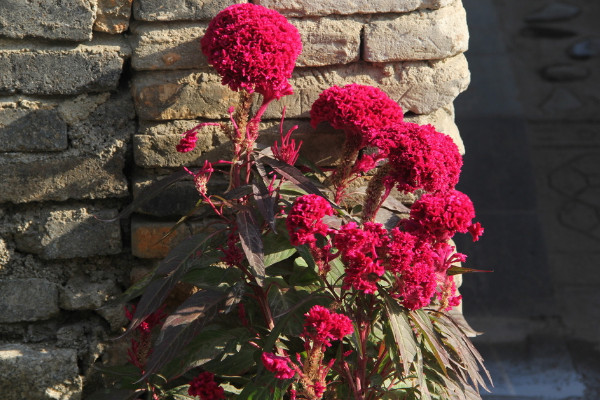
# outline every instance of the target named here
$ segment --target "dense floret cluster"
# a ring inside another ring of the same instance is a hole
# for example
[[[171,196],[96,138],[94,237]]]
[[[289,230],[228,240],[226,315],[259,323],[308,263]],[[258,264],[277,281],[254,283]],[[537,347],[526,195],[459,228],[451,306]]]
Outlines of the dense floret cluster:
[[[187,393],[191,396],[198,396],[202,400],[220,400],[225,399],[224,389],[217,384],[214,380],[214,374],[207,372],[202,372],[189,383],[190,385]]]
[[[312,341],[313,343],[326,346],[330,346],[332,340],[341,340],[346,336],[351,334],[354,329],[351,320],[346,315],[333,312],[326,308],[318,305],[314,305],[305,316],[304,330],[301,336]]]
[[[201,41],[201,48],[208,61],[222,77],[222,83],[235,91],[243,89],[250,93],[257,92],[269,99],[277,98],[294,93],[289,81],[297,58],[302,50],[301,38],[296,28],[277,12],[255,4],[246,3],[232,5],[219,13],[210,23],[204,36]]]

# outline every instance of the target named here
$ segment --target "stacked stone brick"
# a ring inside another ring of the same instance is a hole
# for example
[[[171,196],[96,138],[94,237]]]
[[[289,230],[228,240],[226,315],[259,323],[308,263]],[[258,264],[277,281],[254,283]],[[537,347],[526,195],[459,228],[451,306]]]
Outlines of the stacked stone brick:
[[[190,166],[227,157],[227,143],[222,133],[210,127],[202,131],[196,150],[185,154],[174,152],[181,133],[202,121],[224,120],[238,96],[225,88],[200,52],[198,40],[215,14],[235,0],[63,0],[59,5],[53,0],[12,0],[0,2],[0,386],[4,399],[82,399],[99,384],[90,365],[113,362],[104,342],[125,323],[120,308],[97,308],[126,287],[129,270],[151,266],[173,244],[198,227],[184,224],[165,241],[158,242],[180,216],[195,204],[194,187],[184,181],[138,209],[131,221],[110,220],[147,185],[184,164]],[[341,135],[324,126],[312,131],[307,120],[310,107],[321,91],[333,85],[355,83],[379,86],[402,105],[410,121],[435,125],[462,146],[454,120],[452,100],[469,85],[469,73],[463,52],[467,50],[468,34],[461,0],[286,0],[258,0],[259,4],[281,11],[300,30],[304,48],[291,81],[296,93],[272,105],[266,116],[267,137],[277,134],[281,110],[286,106],[287,126],[299,125],[298,136],[304,141],[303,154],[319,163],[334,163]]]

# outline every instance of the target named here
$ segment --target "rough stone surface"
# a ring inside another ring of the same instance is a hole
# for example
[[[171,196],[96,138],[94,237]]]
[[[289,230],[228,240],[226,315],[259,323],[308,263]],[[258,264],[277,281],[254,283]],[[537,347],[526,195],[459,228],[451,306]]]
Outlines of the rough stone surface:
[[[96,19],[93,28],[94,31],[104,32],[112,34],[116,34],[124,32],[128,29],[131,15],[132,4],[133,0],[98,0]]]
[[[210,20],[220,11],[230,5],[241,3],[247,3],[247,1],[241,0],[171,0],[167,1],[161,0],[136,0],[133,7],[134,13],[134,18],[138,20],[151,21],[197,20]]]
[[[117,93],[111,97],[108,93],[96,95],[84,95],[60,102],[15,100],[12,104],[16,105],[26,103],[32,110],[50,108],[57,112],[57,120],[67,124],[67,132],[71,148],[63,152],[54,154],[34,154],[8,153],[0,154],[0,203],[5,202],[21,203],[34,201],[116,197],[128,196],[127,181],[123,171],[126,153],[126,145],[135,130],[133,105],[128,93]]]
[[[208,66],[206,59],[200,49],[199,39],[204,35],[208,22],[173,22],[171,23],[137,23],[132,25],[131,29],[132,35],[130,40],[133,49],[132,62],[133,68],[137,70],[152,70],[159,69],[163,70],[184,69],[190,69]]]
[[[48,319],[54,317],[59,313],[58,302],[58,290],[55,284],[44,279],[31,278],[29,279],[8,279],[0,281],[0,308],[2,311],[0,314],[0,323],[12,323],[26,321],[35,321]]]
[[[347,65],[315,69],[309,68],[296,70],[291,80],[295,93],[285,97],[269,106],[265,115],[266,119],[280,117],[283,106],[287,107],[287,118],[308,117],[310,108],[321,92],[331,86],[355,83],[379,87],[400,104],[404,110],[419,114],[428,114],[452,102],[468,85],[470,78],[467,62],[463,54],[443,60],[377,64],[354,63]],[[220,84],[218,75],[206,72],[192,72],[175,71],[171,72],[151,72],[135,75],[133,83],[134,98],[137,112],[141,119],[152,120],[207,118],[227,118],[226,111],[230,105],[235,104],[236,94]]]
[[[221,78],[215,73],[209,72],[171,71],[169,72],[151,72],[136,74],[132,82],[132,86],[137,115],[142,120],[191,119],[200,116],[211,119],[228,118],[227,109],[237,101],[238,95],[221,84]]]
[[[38,151],[59,151],[64,150],[68,147],[67,128],[66,122],[60,118],[58,111],[54,109],[33,109],[26,106],[18,105],[15,107],[3,107],[0,103],[0,150],[5,152],[10,151],[33,152]]]
[[[255,3],[278,11],[286,15],[295,16],[340,14],[338,15],[361,14],[386,13],[391,12],[406,12],[421,9],[436,9],[450,4],[455,0],[406,0],[402,1],[392,0],[325,0],[321,1],[303,0],[259,0]]]
[[[102,306],[111,296],[116,295],[119,291],[117,287],[113,281],[106,280],[98,282],[92,282],[86,277],[77,276],[72,278],[63,286],[59,287],[59,305],[61,309],[70,310],[83,310],[96,309]]]
[[[35,0],[31,1],[9,0],[3,0],[0,4],[0,35],[15,38],[22,38],[28,36],[57,40],[68,40],[77,41],[90,40],[92,36],[92,28],[96,12],[96,1],[84,0],[64,0],[60,2],[53,0]]]
[[[294,19],[289,20],[298,30],[301,36],[303,45],[303,49],[296,63],[296,67],[325,66],[323,65],[345,64],[356,61],[360,58],[361,32],[364,23],[359,19],[354,18],[324,17],[326,18]]]
[[[84,45],[72,46],[60,46],[8,40],[0,40],[0,93],[18,93],[44,95],[64,95],[111,90],[116,88],[122,71],[124,60],[130,52],[129,48],[124,41],[117,38],[97,40]]]
[[[193,151],[185,153],[178,153],[175,148],[181,138],[183,133],[197,125],[197,121],[178,120],[164,123],[155,123],[141,122],[139,133],[133,137],[134,158],[137,165],[146,168],[169,167],[177,167],[183,165],[199,166],[206,159],[214,161],[228,156],[228,149],[226,136],[219,127],[209,126],[203,128],[197,138],[196,146]]]
[[[98,255],[104,255],[117,254],[121,252],[121,234],[119,221],[107,222],[99,220],[114,218],[117,214],[117,210],[110,209],[102,210],[89,207],[75,207],[63,206],[51,208],[16,216],[20,223],[18,230],[15,234],[16,247],[20,251],[36,254],[45,259],[64,259],[78,257],[88,257]]]
[[[79,375],[77,363],[77,354],[75,350],[68,349],[44,348],[14,343],[0,346],[0,388],[3,388],[2,393],[3,400],[80,400],[82,393],[82,379]]]
[[[466,13],[461,2],[457,1],[451,6],[432,11],[421,11],[398,16],[377,16],[365,26],[364,37],[364,60],[372,62],[383,62],[409,60],[430,60],[450,57],[467,50],[469,36],[466,18]]]

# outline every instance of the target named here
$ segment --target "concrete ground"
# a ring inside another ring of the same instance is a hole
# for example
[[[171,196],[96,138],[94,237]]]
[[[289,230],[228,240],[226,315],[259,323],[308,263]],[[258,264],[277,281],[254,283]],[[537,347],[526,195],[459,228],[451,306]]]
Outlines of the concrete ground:
[[[471,36],[470,49],[467,56],[472,74],[472,85],[456,102],[457,120],[467,151],[460,189],[470,195],[486,232],[480,242],[473,244],[464,238],[457,243],[469,256],[466,266],[495,272],[466,276],[463,288],[465,316],[475,329],[486,333],[474,340],[485,358],[496,386],[484,399],[575,400],[600,400],[600,33],[597,22],[600,12],[600,2],[587,0],[463,0],[467,12]]]

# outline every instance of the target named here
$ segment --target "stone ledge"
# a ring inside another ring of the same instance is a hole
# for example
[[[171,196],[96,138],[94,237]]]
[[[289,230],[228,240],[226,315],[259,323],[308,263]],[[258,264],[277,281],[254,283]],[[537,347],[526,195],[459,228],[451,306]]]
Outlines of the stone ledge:
[[[341,66],[299,69],[295,71],[291,80],[295,93],[271,104],[265,114],[265,118],[276,118],[280,117],[283,106],[287,107],[287,116],[291,118],[307,118],[312,104],[322,91],[334,85],[344,85],[352,83],[376,86],[383,90],[401,105],[405,112],[410,111],[416,114],[428,114],[452,102],[469,85],[470,77],[467,63],[463,53],[443,60],[374,64],[356,63]],[[134,99],[139,117],[144,120],[190,119],[196,118],[221,119],[227,118],[227,109],[236,102],[237,94],[220,84],[220,78],[216,73],[197,71],[173,71],[171,72],[151,72],[139,73],[134,77],[132,86]]]
[[[330,0],[315,1],[311,0],[258,0],[256,3],[278,11],[286,16],[327,15],[335,14],[339,15],[362,14],[389,13],[409,12],[419,9],[436,9],[451,4],[454,0],[354,0],[350,1]]]
[[[248,2],[244,0],[143,0],[138,0],[134,2],[133,12],[135,20],[152,21],[200,20],[210,20],[219,12],[223,9],[233,4],[244,3]]]

